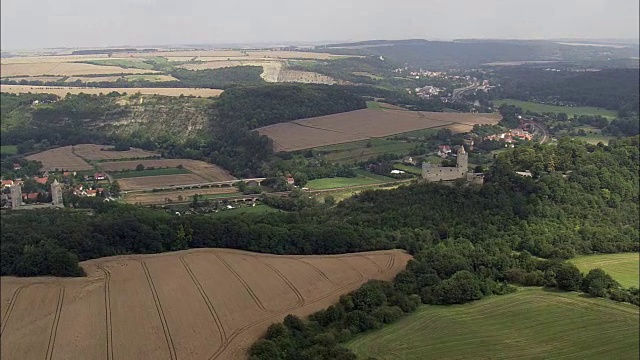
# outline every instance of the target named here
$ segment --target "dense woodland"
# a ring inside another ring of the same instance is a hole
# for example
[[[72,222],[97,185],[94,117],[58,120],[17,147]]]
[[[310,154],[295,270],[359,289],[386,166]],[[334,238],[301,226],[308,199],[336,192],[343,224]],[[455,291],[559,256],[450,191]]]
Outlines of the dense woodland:
[[[202,247],[220,247],[281,254],[329,254],[403,247],[415,256],[413,261],[390,283],[373,281],[340,299],[339,303],[312,315],[305,320],[289,315],[283,323],[272,325],[262,339],[253,345],[249,354],[256,359],[355,359],[354,355],[338,345],[358,333],[378,328],[411,312],[420,304],[452,304],[473,301],[488,295],[514,292],[513,285],[556,287],[563,290],[580,290],[592,295],[638,304],[638,289],[623,289],[605,273],[597,269],[585,274],[563,260],[582,254],[639,251],[638,168],[640,139],[636,136],[593,146],[563,137],[556,146],[527,145],[500,153],[487,172],[487,182],[481,186],[426,184],[413,184],[393,190],[366,191],[336,205],[316,203],[304,196],[285,198],[271,205],[291,211],[261,215],[214,218],[205,215],[173,216],[165,211],[97,201],[88,201],[94,215],[73,209],[11,212],[2,214],[0,255],[2,275],[32,276],[37,275],[77,276],[84,274],[77,261],[119,254],[152,253]],[[533,177],[521,177],[514,172],[531,169]]]
[[[500,86],[492,90],[492,94],[499,98],[511,98],[526,101],[536,101],[548,103],[563,103],[604,108],[618,111],[621,117],[637,115],[640,104],[639,85],[640,81],[638,69],[606,69],[598,71],[577,72],[573,71],[554,71],[527,66],[504,69],[496,72],[495,76]]]
[[[327,254],[401,247],[415,252],[442,243],[467,243],[500,251],[526,251],[538,257],[567,259],[576,255],[597,252],[638,251],[638,137],[613,142],[610,146],[589,145],[564,139],[555,147],[537,145],[517,148],[499,155],[487,174],[487,182],[483,187],[443,186],[436,184],[412,185],[389,191],[367,191],[328,210],[322,204],[299,212],[235,218],[213,219],[205,216],[175,217],[161,211],[109,203],[96,203],[94,216],[69,210],[53,211],[10,212],[2,216],[2,274],[43,275],[48,273],[46,269],[21,265],[26,244],[38,249],[43,243],[60,248],[81,260],[119,254],[160,252],[192,247],[226,247],[282,254]],[[532,170],[534,178],[521,177],[513,173],[522,170]],[[75,273],[77,264],[69,263],[67,274]],[[180,228],[189,236],[179,238]]]

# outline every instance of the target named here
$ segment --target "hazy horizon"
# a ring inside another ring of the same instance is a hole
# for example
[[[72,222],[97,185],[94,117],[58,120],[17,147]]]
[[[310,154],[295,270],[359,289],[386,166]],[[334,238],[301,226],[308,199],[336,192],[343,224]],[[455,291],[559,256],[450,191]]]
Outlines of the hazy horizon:
[[[1,0],[1,46],[3,50],[94,47],[191,45],[265,45],[314,44],[381,39],[412,39],[447,40],[459,39],[602,40],[629,40],[637,44],[640,6],[638,0],[592,0],[564,2],[541,0],[535,3],[521,0],[456,1],[434,0],[427,2],[401,0],[391,4],[382,0],[356,1],[332,0],[309,4],[288,0],[269,2],[247,0],[242,5],[225,3],[215,4],[200,0],[115,0],[107,2],[92,0],[60,0],[52,3],[42,0]]]

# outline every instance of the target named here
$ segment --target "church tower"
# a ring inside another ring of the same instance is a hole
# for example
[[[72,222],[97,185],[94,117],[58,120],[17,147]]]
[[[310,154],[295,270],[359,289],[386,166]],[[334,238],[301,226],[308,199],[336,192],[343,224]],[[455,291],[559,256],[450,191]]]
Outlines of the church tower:
[[[52,205],[56,206],[64,206],[63,203],[63,197],[61,185],[57,180],[53,180],[55,181],[51,184]]]
[[[457,153],[457,167],[462,176],[466,175],[468,171],[468,153],[464,150],[464,146],[462,145],[461,145]]]

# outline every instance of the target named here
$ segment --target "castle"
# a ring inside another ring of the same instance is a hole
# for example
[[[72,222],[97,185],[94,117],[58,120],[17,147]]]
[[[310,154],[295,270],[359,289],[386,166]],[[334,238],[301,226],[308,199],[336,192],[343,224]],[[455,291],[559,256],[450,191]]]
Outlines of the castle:
[[[482,174],[478,173],[469,172],[468,167],[468,154],[465,150],[461,145],[457,153],[456,167],[445,167],[438,165],[434,165],[428,162],[424,162],[422,165],[422,178],[427,182],[450,181],[458,179],[464,179],[469,182],[478,183],[482,184],[483,180]]]

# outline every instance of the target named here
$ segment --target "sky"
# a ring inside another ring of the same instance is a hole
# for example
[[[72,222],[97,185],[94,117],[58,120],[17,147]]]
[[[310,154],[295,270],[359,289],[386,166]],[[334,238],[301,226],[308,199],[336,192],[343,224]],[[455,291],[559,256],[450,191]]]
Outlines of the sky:
[[[638,39],[640,2],[636,0],[370,0],[244,0],[240,1],[184,0],[1,0],[0,5],[0,48],[5,49],[29,49],[63,47],[83,47],[197,44],[284,44],[304,42],[318,42],[421,38],[426,39],[488,38],[533,39],[568,38],[593,39]]]

